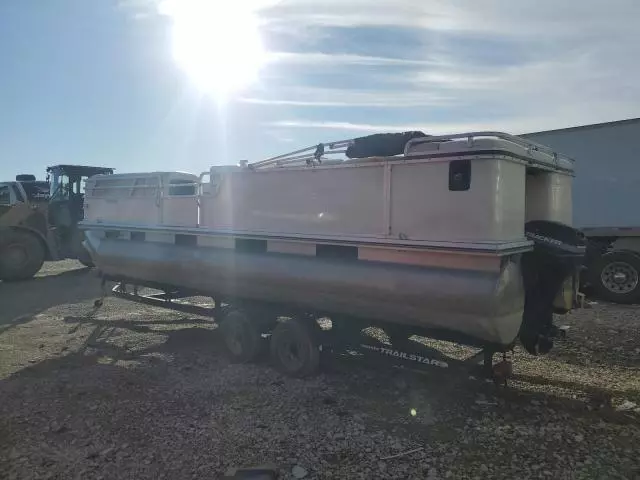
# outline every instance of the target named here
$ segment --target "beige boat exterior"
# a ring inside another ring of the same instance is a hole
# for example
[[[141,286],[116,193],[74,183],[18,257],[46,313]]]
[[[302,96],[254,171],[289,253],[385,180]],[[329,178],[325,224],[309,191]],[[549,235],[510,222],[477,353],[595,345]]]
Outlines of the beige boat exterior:
[[[328,161],[325,147],[321,155],[295,152],[254,164],[215,166],[200,176],[176,171],[96,176],[86,182],[84,223],[87,247],[100,271],[109,278],[184,289],[219,298],[286,305],[328,316],[351,317],[401,325],[467,342],[508,348],[522,330],[528,277],[522,259],[534,252],[534,243],[546,237],[547,247],[565,248],[564,255],[580,256],[580,246],[549,237],[547,223],[570,232],[572,162],[539,145],[500,132],[475,132],[462,135],[416,138],[406,144],[403,155]],[[575,273],[567,266],[558,285]],[[544,225],[533,234],[524,225]],[[349,141],[327,145],[334,150]]]

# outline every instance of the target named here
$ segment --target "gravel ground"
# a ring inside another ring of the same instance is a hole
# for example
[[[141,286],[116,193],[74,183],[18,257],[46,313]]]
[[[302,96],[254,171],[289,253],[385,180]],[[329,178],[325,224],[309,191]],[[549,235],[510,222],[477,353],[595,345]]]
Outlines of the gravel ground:
[[[534,358],[515,351],[513,378],[505,389],[464,374],[439,372],[423,374],[391,369],[368,368],[360,362],[334,365],[331,370],[308,380],[285,378],[265,364],[231,365],[222,355],[215,326],[208,320],[109,298],[98,312],[91,308],[100,288],[94,274],[73,262],[50,263],[33,282],[0,285],[0,479],[217,479],[230,467],[270,464],[279,468],[283,478],[396,479],[486,478],[611,479],[640,477],[640,324],[638,308],[596,304],[565,319],[571,328],[568,338],[546,357]]]

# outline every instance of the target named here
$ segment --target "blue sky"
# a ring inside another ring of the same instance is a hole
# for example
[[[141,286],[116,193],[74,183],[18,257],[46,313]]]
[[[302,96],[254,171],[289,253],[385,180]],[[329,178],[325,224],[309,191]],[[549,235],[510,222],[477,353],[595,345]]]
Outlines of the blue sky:
[[[8,180],[18,173],[33,173],[42,178],[46,165],[65,163],[114,166],[119,172],[172,169],[199,172],[214,164],[235,163],[240,159],[255,160],[316,143],[384,131],[420,129],[430,134],[490,128],[519,133],[640,116],[640,68],[635,60],[640,57],[640,3],[635,0],[529,1],[475,0],[244,0],[243,8],[230,15],[219,9],[209,19],[204,0],[181,0],[203,24],[210,20],[214,29],[225,27],[224,40],[208,46],[210,35],[199,36],[198,26],[187,29],[198,44],[196,58],[215,79],[226,78],[258,62],[262,64],[254,81],[223,95],[215,88],[202,88],[174,57],[176,15],[158,0],[1,0],[0,5],[0,175]],[[262,46],[262,58],[243,55],[246,38],[255,24]]]

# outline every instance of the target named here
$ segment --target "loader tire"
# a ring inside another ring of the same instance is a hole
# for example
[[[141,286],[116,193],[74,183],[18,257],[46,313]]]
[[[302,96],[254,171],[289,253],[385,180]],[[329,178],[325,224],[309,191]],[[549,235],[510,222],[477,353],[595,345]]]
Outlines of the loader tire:
[[[45,259],[45,251],[43,246],[39,239],[31,233],[19,231],[10,231],[3,234],[0,240],[0,279],[7,281],[17,281],[31,279],[41,268]]]

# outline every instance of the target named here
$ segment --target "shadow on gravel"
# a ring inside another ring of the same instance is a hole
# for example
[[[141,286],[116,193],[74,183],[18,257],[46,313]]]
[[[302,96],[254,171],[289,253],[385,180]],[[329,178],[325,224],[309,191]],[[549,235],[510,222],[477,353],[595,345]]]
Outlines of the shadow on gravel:
[[[61,352],[62,356],[45,360],[22,369],[6,378],[13,379],[38,376],[52,376],[59,370],[99,364],[116,366],[120,362],[138,361],[143,369],[145,365],[156,367],[163,363],[161,354],[180,355],[191,358],[194,354],[206,353],[214,357],[216,351],[220,351],[219,338],[215,329],[204,328],[212,323],[202,319],[184,318],[170,321],[135,322],[126,320],[104,321],[94,319],[92,314],[85,316],[66,316],[63,321],[72,326],[69,333],[74,333],[81,328],[89,328],[90,332],[82,344],[71,353]],[[162,334],[164,341],[151,344],[143,348],[130,349],[127,345],[118,345],[110,341],[118,331],[125,329],[131,333],[146,334]],[[190,325],[190,327],[171,329],[157,328],[164,326],[179,326]]]
[[[165,418],[179,419],[184,414],[185,404],[175,387],[167,382],[165,374],[174,355],[198,369],[196,352],[216,351],[210,346],[218,340],[215,331],[198,325],[204,320],[186,318],[171,322],[153,322],[154,326],[190,324],[182,328],[162,331],[166,341],[132,350],[124,346],[114,345],[111,341],[116,330],[125,329],[143,334],[159,332],[148,325],[121,320],[109,323],[88,317],[68,317],[64,320],[70,325],[87,328],[88,333],[81,345],[76,345],[73,352],[61,352],[59,356],[28,366],[0,381],[0,397],[6,402],[0,406],[0,465],[9,457],[14,448],[36,460],[26,468],[15,458],[10,465],[0,466],[0,471],[12,467],[16,473],[8,478],[124,478],[122,472],[129,472],[132,478],[160,478],[168,469],[172,472],[167,478],[183,478],[181,468],[172,466],[181,456],[180,450],[173,459],[173,450],[157,442],[155,432],[166,432]],[[156,451],[163,451],[163,459],[146,460],[145,464],[134,454],[115,462],[117,451],[146,451],[144,446],[154,445]],[[174,420],[180,431],[190,428],[187,424],[194,421],[191,417],[183,422]],[[140,428],[140,418],[150,418],[159,423]],[[188,375],[190,369],[180,368],[180,375]],[[210,363],[218,362],[213,353],[209,353]],[[185,441],[181,448],[190,448],[189,442]],[[204,420],[209,411],[202,409]],[[90,431],[91,435],[76,433]]]
[[[76,303],[100,297],[100,281],[93,270],[88,268],[84,268],[64,272],[57,274],[34,278],[27,281],[17,282],[0,282],[0,333],[14,326],[28,322],[35,315],[49,308],[68,303]]]
[[[589,314],[596,318],[582,323],[576,322],[571,326],[566,339],[558,341],[555,347],[548,355],[550,359],[583,368],[584,367],[600,366],[626,369],[631,368],[640,368],[640,309],[636,306],[629,306],[610,304],[605,304],[603,308],[593,309]]]
[[[640,335],[636,334],[637,341],[628,347],[627,345],[621,346],[613,343],[598,350],[587,351],[586,349],[577,352],[577,348],[572,351],[562,351],[559,349],[550,353],[549,357],[559,362],[582,368],[587,367],[599,366],[611,368],[636,369],[640,368],[640,356],[637,352],[640,344]],[[629,340],[631,334],[624,339]]]
[[[240,366],[223,376],[224,388],[206,383],[227,366],[216,330],[209,329],[206,320],[185,317],[170,321],[98,320],[89,315],[64,318],[67,325],[90,330],[81,346],[73,353],[34,364],[0,382],[0,414],[0,452],[29,452],[30,462],[24,465],[14,458],[10,466],[19,478],[180,478],[215,479],[236,460],[252,465],[274,460],[284,451],[299,448],[288,444],[281,433],[268,437],[275,446],[257,445],[253,437],[282,426],[282,410],[293,412],[304,420],[351,423],[360,415],[366,432],[384,443],[375,434],[391,432],[415,445],[443,445],[448,450],[458,447],[466,457],[483,464],[482,447],[460,443],[470,425],[487,430],[499,438],[506,426],[528,430],[533,423],[562,422],[570,416],[578,422],[630,424],[638,421],[613,410],[588,411],[584,402],[543,393],[497,388],[484,382],[468,380],[465,375],[421,374],[352,364],[311,380],[288,379],[270,371],[270,367]],[[164,341],[132,349],[112,342],[122,330],[149,338],[161,332]],[[344,447],[322,454],[332,462],[363,462],[360,452]],[[323,436],[305,440],[311,446],[341,441]],[[197,462],[186,452],[198,448]],[[427,468],[422,475],[409,478],[429,478]],[[226,432],[226,423],[239,425]],[[294,426],[289,435],[297,443]],[[418,410],[416,416],[407,416],[412,409]],[[506,439],[503,444],[508,453],[510,445]],[[18,405],[7,415],[9,405]]]
[[[426,402],[428,408],[454,409],[465,412],[464,416],[457,416],[450,421],[464,423],[466,416],[484,415],[486,411],[508,412],[516,418],[526,419],[533,410],[543,412],[547,409],[587,418],[599,417],[618,423],[638,423],[638,416],[615,411],[610,404],[612,396],[619,395],[638,400],[638,392],[599,388],[578,383],[518,374],[513,375],[513,381],[537,385],[552,384],[584,395],[587,399],[563,397],[549,392],[535,392],[519,389],[513,385],[505,389],[479,380],[471,380],[462,372],[447,373],[438,371],[422,373],[390,368],[373,368],[363,362],[332,362],[323,377],[337,388],[345,389],[365,402],[375,401],[392,406],[387,412],[381,411],[381,423],[392,422],[398,411],[407,412],[414,406]],[[106,375],[113,391],[104,394],[110,398],[121,390],[130,391],[133,386],[131,378],[138,378],[137,382],[163,383],[165,371],[173,364],[180,365],[180,373],[202,375],[228,363],[217,330],[210,328],[210,320],[185,317],[173,320],[99,320],[89,314],[85,316],[66,316],[63,321],[71,326],[71,333],[81,328],[89,328],[90,332],[81,346],[71,353],[26,367],[0,382],[0,390],[8,383],[28,378],[43,378],[59,380],[69,372],[91,367],[94,383],[97,375]],[[112,339],[124,331],[143,335],[158,334],[164,337],[162,341],[139,348],[117,345]],[[426,427],[423,423],[402,426],[414,432],[421,431]],[[66,395],[83,386],[65,383]],[[324,397],[317,400],[327,404]]]
[[[82,326],[89,326],[94,329],[85,343],[85,347],[96,348],[111,348],[121,358],[129,358],[133,355],[137,356],[157,352],[177,353],[183,350],[190,351],[199,351],[203,349],[211,349],[213,343],[216,348],[221,347],[217,330],[210,328],[213,322],[207,319],[186,317],[169,320],[157,320],[147,321],[119,319],[115,320],[98,320],[90,313],[84,316],[65,316],[63,322],[73,325],[70,334]],[[161,334],[167,337],[165,341],[149,348],[131,352],[123,348],[116,348],[112,345],[107,343],[112,334],[118,329],[122,329],[141,334]],[[188,327],[168,329],[162,327],[178,327],[188,325]]]
[[[612,405],[612,399],[615,397],[623,397],[634,401],[635,402],[640,402],[640,392],[632,389],[619,389],[612,387],[606,389],[582,383],[566,381],[538,376],[519,374],[514,374],[512,380],[534,385],[550,385],[569,390],[578,394],[583,394],[587,400],[574,402],[583,409],[587,406],[593,409],[609,409]],[[562,397],[557,397],[546,395],[551,398],[562,399]],[[537,396],[538,394],[532,392],[531,396]]]

